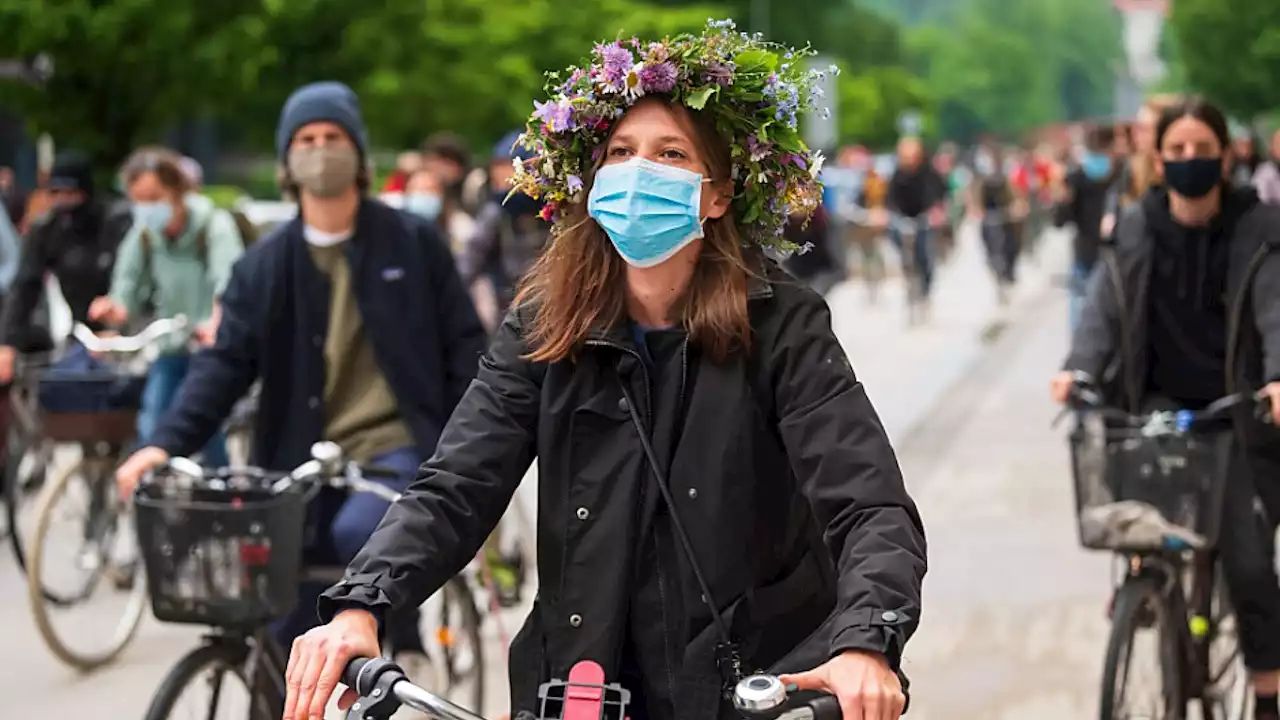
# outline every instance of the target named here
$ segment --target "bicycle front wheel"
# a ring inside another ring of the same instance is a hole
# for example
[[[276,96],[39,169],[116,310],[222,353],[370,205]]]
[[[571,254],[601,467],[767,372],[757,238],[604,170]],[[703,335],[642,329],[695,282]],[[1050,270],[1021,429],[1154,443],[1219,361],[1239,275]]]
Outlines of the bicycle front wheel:
[[[105,458],[88,458],[74,464],[53,478],[37,509],[37,520],[28,551],[28,598],[39,633],[53,654],[67,665],[86,672],[111,662],[124,649],[136,633],[147,604],[146,585],[137,559],[135,534],[123,502],[119,500],[111,473],[112,463]],[[102,640],[104,628],[111,634]]]
[[[1185,715],[1179,647],[1179,623],[1186,614],[1173,611],[1153,577],[1128,578],[1116,593],[1112,614],[1112,624],[1102,678],[1100,720],[1182,720]]]
[[[244,666],[248,655],[248,647],[228,644],[206,644],[187,654],[167,674],[153,698],[145,716],[145,720],[175,720],[198,717],[207,720],[271,720],[279,717],[283,708],[273,713],[270,700],[254,690],[255,685],[246,675]]]
[[[17,427],[10,429],[7,442],[4,472],[4,493],[6,530],[10,540],[10,545],[19,569],[26,571],[26,557],[25,546],[35,515],[34,510],[44,480],[46,460],[42,443],[23,434]]]

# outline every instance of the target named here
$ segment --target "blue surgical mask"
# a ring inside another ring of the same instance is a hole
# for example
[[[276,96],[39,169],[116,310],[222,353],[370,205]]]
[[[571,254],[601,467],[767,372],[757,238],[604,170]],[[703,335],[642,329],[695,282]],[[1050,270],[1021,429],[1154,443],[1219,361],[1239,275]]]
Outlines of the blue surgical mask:
[[[639,157],[626,162],[603,166],[597,174],[588,199],[588,213],[606,232],[621,257],[630,265],[641,268],[653,267],[670,258],[694,240],[703,237],[702,220],[700,216],[701,190],[704,179],[700,174],[655,163]]]
[[[1096,181],[1104,179],[1111,173],[1112,167],[1112,158],[1108,155],[1102,153],[1092,152],[1086,152],[1083,157],[1081,163],[1081,168],[1087,178]]]
[[[435,220],[441,212],[443,200],[440,195],[425,193],[410,193],[404,197],[404,210],[416,214],[430,220]]]
[[[162,202],[134,203],[133,208],[133,214],[135,222],[156,234],[163,234],[166,228],[172,220],[174,211],[171,203],[160,201]]]

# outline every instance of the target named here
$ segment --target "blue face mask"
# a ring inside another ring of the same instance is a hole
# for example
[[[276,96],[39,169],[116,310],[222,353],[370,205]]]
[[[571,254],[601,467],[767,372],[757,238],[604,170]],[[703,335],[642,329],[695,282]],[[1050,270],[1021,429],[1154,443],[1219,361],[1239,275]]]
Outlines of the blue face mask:
[[[1081,167],[1086,177],[1093,181],[1101,180],[1108,176],[1112,169],[1112,159],[1109,155],[1093,152],[1088,152],[1084,154],[1081,163]]]
[[[133,208],[134,221],[157,235],[163,234],[173,218],[174,210],[171,204],[161,201],[162,202],[134,203]]]
[[[442,209],[443,200],[440,195],[424,193],[412,193],[405,196],[404,201],[404,209],[432,221],[438,217]]]
[[[700,216],[701,190],[704,180],[700,174],[659,164],[639,157],[626,162],[602,167],[597,175],[588,199],[588,214],[605,230],[620,256],[630,265],[642,268],[653,267],[670,258],[694,240],[703,237],[702,221]]]

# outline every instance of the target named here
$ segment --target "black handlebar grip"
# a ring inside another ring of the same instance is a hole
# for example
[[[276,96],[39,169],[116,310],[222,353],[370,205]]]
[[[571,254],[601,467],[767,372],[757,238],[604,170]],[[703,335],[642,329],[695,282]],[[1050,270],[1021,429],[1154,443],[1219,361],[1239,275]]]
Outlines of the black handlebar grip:
[[[402,471],[390,468],[370,465],[361,465],[359,468],[361,476],[368,479],[377,479],[398,480],[406,474]]]
[[[837,697],[833,695],[825,694],[807,703],[809,707],[812,711],[814,720],[842,720],[842,711]]]
[[[355,691],[360,697],[366,697],[373,691],[378,680],[388,670],[399,671],[398,667],[391,661],[381,658],[358,657],[349,661],[343,672],[341,680],[343,684]]]

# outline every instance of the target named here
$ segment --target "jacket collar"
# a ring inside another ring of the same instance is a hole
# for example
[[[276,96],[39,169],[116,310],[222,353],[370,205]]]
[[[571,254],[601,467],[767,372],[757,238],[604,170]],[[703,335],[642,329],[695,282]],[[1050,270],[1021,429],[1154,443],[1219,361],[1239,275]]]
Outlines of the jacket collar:
[[[772,264],[761,251],[752,251],[745,260],[750,271],[747,296],[749,302],[771,299],[774,294],[773,286],[769,276]],[[634,345],[626,325],[626,318],[610,327],[595,327],[588,332],[586,340],[629,348]]]

